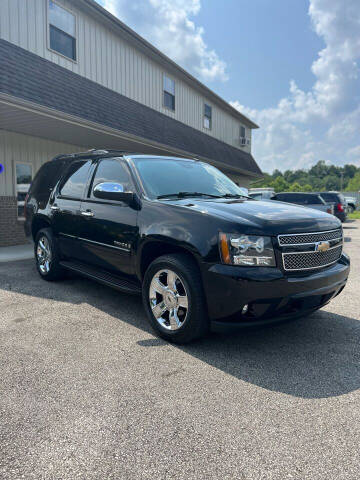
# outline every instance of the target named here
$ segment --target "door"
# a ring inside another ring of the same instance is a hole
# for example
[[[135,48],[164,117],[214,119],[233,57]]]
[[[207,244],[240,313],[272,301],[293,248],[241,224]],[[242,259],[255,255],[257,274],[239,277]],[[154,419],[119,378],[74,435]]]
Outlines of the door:
[[[115,158],[108,158],[99,160],[86,196],[81,204],[80,240],[82,260],[90,264],[98,266],[106,270],[129,275],[135,275],[134,254],[134,248],[136,244],[138,232],[137,223],[137,211],[126,203],[111,201],[95,198],[93,191],[98,184],[105,182],[113,182],[121,184],[124,190],[135,192],[135,187],[128,167],[125,161]]]
[[[80,160],[72,163],[58,186],[54,199],[51,205],[52,224],[54,233],[58,239],[59,247],[62,255],[71,258],[77,258],[79,254],[78,247],[79,247],[77,239],[79,232],[80,209],[81,201],[85,192],[85,188],[88,182],[91,165],[91,160]]]

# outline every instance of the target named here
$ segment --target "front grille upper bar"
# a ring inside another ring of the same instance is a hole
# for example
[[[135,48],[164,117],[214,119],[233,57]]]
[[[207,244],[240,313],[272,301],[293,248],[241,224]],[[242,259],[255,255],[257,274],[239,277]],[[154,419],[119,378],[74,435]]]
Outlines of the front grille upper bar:
[[[321,239],[319,241],[333,241],[343,240],[343,234],[341,229],[336,229],[332,230],[319,232],[309,232],[305,233],[289,234],[281,234],[277,236],[277,238],[279,246],[284,247],[298,246],[305,245],[313,245],[317,243],[318,241],[295,243],[281,243],[281,237],[293,237],[304,236],[320,235],[329,233],[338,232],[341,236],[327,240]]]

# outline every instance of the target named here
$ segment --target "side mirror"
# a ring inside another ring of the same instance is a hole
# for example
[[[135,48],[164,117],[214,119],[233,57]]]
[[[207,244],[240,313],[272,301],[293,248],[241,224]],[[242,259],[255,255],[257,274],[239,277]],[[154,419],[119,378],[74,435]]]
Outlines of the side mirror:
[[[133,192],[128,192],[124,191],[124,188],[122,184],[109,182],[104,182],[95,186],[93,193],[95,197],[101,199],[117,201],[121,201],[125,202],[129,204],[133,201],[135,196]]]

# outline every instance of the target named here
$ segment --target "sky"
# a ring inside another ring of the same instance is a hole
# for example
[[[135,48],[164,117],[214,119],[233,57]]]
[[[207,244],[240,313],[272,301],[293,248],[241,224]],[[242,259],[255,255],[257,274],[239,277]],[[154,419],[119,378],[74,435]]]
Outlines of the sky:
[[[102,5],[231,104],[258,124],[260,128],[253,132],[252,153],[263,171],[309,168],[319,160],[340,165],[351,163],[360,166],[360,0],[130,0],[97,0]]]

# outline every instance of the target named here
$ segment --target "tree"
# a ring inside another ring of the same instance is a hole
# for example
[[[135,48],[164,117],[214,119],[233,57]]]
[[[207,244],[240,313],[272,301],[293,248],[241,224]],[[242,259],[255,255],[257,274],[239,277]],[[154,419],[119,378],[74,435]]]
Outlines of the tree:
[[[354,176],[348,183],[346,190],[347,191],[356,192],[360,191],[360,171],[358,171]]]
[[[302,186],[302,191],[305,192],[312,192],[313,190],[312,186],[310,184],[306,184]]]
[[[274,188],[275,192],[278,192],[287,191],[289,187],[289,185],[284,179],[282,176],[278,176],[271,184],[270,186]]]
[[[289,190],[291,192],[299,192],[303,191],[303,187],[297,182],[295,182],[290,185]]]
[[[323,185],[325,190],[340,190],[340,178],[334,175],[327,175],[323,180]]]

